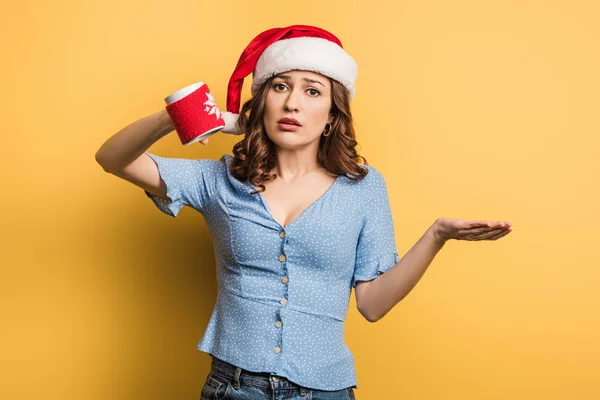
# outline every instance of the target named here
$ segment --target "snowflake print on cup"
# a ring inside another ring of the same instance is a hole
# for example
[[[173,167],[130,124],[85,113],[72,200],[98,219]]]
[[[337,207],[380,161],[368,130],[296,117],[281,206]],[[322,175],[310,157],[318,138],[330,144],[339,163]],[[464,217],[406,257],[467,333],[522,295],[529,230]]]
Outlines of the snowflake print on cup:
[[[208,100],[203,104],[206,106],[205,110],[209,115],[216,114],[216,118],[219,119],[221,116],[220,111],[217,106],[213,97],[210,92],[207,92],[206,95]]]

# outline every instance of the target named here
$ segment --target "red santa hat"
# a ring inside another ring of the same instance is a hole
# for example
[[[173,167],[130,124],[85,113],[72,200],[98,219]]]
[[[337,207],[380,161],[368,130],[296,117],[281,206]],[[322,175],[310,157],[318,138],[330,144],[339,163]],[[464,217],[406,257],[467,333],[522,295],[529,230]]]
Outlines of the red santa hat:
[[[242,86],[245,77],[253,73],[251,92],[253,97],[261,85],[274,75],[291,70],[305,70],[319,73],[331,78],[345,86],[349,91],[351,101],[355,94],[355,88],[354,84],[357,74],[357,64],[342,47],[342,43],[335,35],[321,28],[305,25],[294,25],[287,27],[270,29],[261,33],[250,42],[241,55],[229,82],[227,96],[227,111],[221,113],[226,124],[222,131],[231,134],[241,134],[235,125],[239,116]]]

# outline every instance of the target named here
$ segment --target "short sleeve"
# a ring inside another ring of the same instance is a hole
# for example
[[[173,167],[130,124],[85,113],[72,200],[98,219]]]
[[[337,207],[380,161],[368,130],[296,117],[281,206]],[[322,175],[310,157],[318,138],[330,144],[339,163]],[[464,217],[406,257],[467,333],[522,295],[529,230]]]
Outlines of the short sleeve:
[[[207,159],[193,159],[171,158],[162,157],[152,154],[145,152],[156,164],[158,168],[160,176],[165,183],[167,188],[167,195],[171,201],[158,197],[144,189],[145,194],[150,198],[158,209],[169,216],[176,217],[180,209],[185,205],[189,206],[203,213],[206,206],[216,191],[216,184],[220,168],[220,164],[217,160]]]
[[[362,228],[358,240],[354,272],[351,283],[352,287],[356,287],[356,281],[368,281],[376,278],[399,262],[399,258],[396,248],[394,227],[386,184],[382,175],[374,167],[369,167],[369,174],[365,177],[364,196],[366,205]]]

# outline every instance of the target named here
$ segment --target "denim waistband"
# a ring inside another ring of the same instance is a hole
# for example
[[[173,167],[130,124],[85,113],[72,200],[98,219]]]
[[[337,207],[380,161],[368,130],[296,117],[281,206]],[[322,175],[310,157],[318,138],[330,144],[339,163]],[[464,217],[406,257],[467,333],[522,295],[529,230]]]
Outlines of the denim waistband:
[[[212,356],[211,368],[211,372],[221,376],[232,381],[235,386],[239,387],[240,383],[247,385],[258,386],[258,387],[278,389],[295,388],[299,389],[301,393],[308,391],[309,389],[296,384],[288,380],[284,377],[265,372],[257,372],[245,370]]]

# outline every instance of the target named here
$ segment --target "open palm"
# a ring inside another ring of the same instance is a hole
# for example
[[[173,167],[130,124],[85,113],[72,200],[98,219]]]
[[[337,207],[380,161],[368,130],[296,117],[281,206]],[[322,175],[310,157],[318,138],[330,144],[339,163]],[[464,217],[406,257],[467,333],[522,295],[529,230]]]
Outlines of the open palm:
[[[464,220],[452,218],[439,218],[436,222],[436,231],[439,238],[444,241],[451,239],[475,241],[482,240],[496,240],[506,235],[512,231],[512,224],[509,222],[497,222],[473,220]]]

